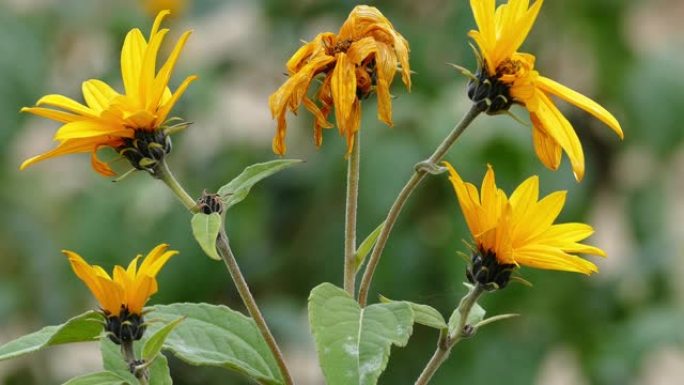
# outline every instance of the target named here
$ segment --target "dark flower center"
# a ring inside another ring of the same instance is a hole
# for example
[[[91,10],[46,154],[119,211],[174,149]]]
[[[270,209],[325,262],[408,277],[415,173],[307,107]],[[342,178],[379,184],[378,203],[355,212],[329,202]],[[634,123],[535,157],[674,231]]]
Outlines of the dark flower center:
[[[106,324],[105,329],[111,341],[118,345],[134,341],[141,339],[146,329],[142,315],[130,313],[128,308],[122,304],[122,306],[118,316],[112,315],[105,311]]]
[[[127,159],[134,168],[147,171],[155,176],[155,168],[160,161],[172,150],[172,145],[170,137],[166,134],[164,130],[136,130],[133,138],[125,138],[123,144],[117,148],[117,152]]]
[[[510,85],[505,83],[498,78],[505,73],[499,74],[498,70],[505,71],[515,70],[520,64],[515,64],[512,60],[509,64],[504,65],[505,62],[500,65],[497,70],[497,75],[493,76],[489,75],[486,69],[486,62],[479,67],[474,79],[472,79],[468,82],[467,91],[468,96],[477,106],[481,111],[490,115],[500,113],[508,110],[513,103],[513,99],[510,95]]]
[[[503,264],[498,261],[494,252],[487,250],[480,249],[473,253],[470,265],[466,271],[466,277],[471,284],[480,284],[488,291],[492,291],[504,288],[508,283],[512,273],[516,269],[516,264]]]
[[[200,212],[208,215],[213,213],[217,213],[221,214],[223,211],[223,202],[218,194],[207,193],[205,189],[200,197],[197,202],[197,206]]]

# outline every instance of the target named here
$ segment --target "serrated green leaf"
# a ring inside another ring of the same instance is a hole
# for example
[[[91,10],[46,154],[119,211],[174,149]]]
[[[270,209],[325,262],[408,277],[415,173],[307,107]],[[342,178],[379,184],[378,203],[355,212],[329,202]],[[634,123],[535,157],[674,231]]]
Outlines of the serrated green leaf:
[[[224,204],[224,209],[226,210],[245,199],[253,186],[260,181],[284,169],[302,162],[301,160],[291,159],[279,159],[266,162],[254,164],[245,168],[242,173],[218,190],[218,194],[221,198]]]
[[[114,373],[109,371],[105,371],[101,372],[93,373],[76,377],[64,383],[63,385],[127,385],[128,383],[123,379]]]
[[[372,249],[376,242],[379,235],[383,229],[385,224],[385,220],[380,225],[373,230],[362,242],[359,246],[357,250],[355,255],[356,271],[358,272],[362,265],[366,257]]]
[[[217,260],[222,260],[216,249],[216,241],[220,231],[221,221],[221,216],[217,213],[207,214],[201,213],[197,213],[193,215],[191,222],[192,232],[194,237],[204,252],[211,258]]]
[[[475,303],[472,307],[468,315],[465,325],[469,325],[474,326],[481,321],[482,321],[486,313],[485,309],[480,306],[479,304]],[[449,333],[451,336],[455,335],[458,331],[456,330],[459,325],[461,317],[458,308],[452,313],[448,323]]]
[[[57,345],[69,343],[92,341],[97,340],[103,330],[103,319],[100,313],[93,311],[89,311],[73,318],[63,324],[54,326],[48,326],[36,332],[23,336],[11,341],[0,347],[0,361],[17,357],[37,351],[47,347]]]
[[[405,346],[412,332],[413,312],[407,303],[399,302],[383,304],[375,304],[361,309],[356,301],[344,290],[329,283],[323,283],[312,290],[309,299],[309,319],[316,344],[320,364],[328,385],[374,385],[387,364],[392,345]]]
[[[278,385],[283,383],[276,361],[253,320],[224,306],[205,304],[182,303],[169,305],[160,305],[150,308],[149,319],[161,320],[166,323],[171,322],[181,317],[187,317],[167,337],[163,349],[171,352],[180,359],[192,365],[220,367],[235,371],[249,377],[262,384]],[[155,329],[160,327],[151,321],[148,331],[154,333]]]
[[[442,315],[439,311],[428,305],[415,303],[407,301],[395,301],[380,295],[380,302],[384,303],[403,302],[408,304],[412,308],[414,315],[414,322],[426,326],[441,330],[447,328],[447,324]]]
[[[173,329],[179,325],[186,317],[179,317],[179,318],[167,324],[149,336],[149,337],[144,343],[142,350],[142,359],[146,362],[151,362],[159,354],[166,339]]]

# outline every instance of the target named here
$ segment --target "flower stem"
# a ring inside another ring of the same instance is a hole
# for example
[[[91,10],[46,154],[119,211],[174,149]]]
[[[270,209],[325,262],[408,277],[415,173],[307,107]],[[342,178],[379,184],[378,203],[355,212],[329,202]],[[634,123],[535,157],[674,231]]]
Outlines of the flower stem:
[[[355,293],[356,261],[356,239],[357,217],[358,195],[360,160],[360,136],[358,132],[355,136],[352,152],[348,160],[347,177],[345,228],[345,246],[344,269],[344,289],[353,297]]]
[[[390,208],[383,228],[379,235],[369,259],[361,281],[359,292],[359,302],[362,307],[366,305],[372,279],[390,234],[397,219],[407,200],[428,173],[428,168],[437,168],[437,163],[441,161],[451,147],[469,125],[482,111],[476,104],[473,104],[470,109],[428,159],[418,164],[423,167],[417,167],[411,177],[405,185]]]
[[[284,358],[258,307],[255,300],[231,250],[225,230],[225,223],[222,223],[219,236],[216,243],[217,250],[221,256],[238,291],[241,298],[251,317],[255,322],[261,334],[268,346],[276,361],[286,385],[294,385],[293,380],[285,363]],[[155,169],[155,176],[166,184],[191,213],[195,213],[198,209],[196,203],[176,179],[165,161],[166,160],[162,160]]]
[[[154,176],[166,184],[187,209],[194,213],[197,212],[197,203],[186,191],[175,178],[168,165],[165,159],[161,159],[154,169]]]
[[[477,300],[484,292],[483,287],[478,284],[471,288],[467,294],[461,300],[457,310],[460,314],[459,323],[454,330],[456,334],[452,335],[446,330],[441,330],[439,338],[435,352],[416,381],[414,385],[427,385],[432,377],[449,356],[452,348],[456,344],[465,337],[470,335],[471,332],[466,331],[467,320],[471,310]]]
[[[140,361],[138,361],[135,355],[133,344],[133,341],[122,341],[121,346],[121,352],[124,359],[128,366],[130,371],[139,381],[141,385],[147,385],[149,381],[149,372],[146,366],[142,365]]]
[[[217,242],[217,249],[223,260],[236,286],[240,296],[250,315],[255,322],[258,328],[275,358],[286,385],[291,385],[294,383],[284,360],[283,354],[280,350],[261,313],[243,275],[238,265],[234,255],[230,247],[227,235],[223,226],[221,226],[220,233]]]

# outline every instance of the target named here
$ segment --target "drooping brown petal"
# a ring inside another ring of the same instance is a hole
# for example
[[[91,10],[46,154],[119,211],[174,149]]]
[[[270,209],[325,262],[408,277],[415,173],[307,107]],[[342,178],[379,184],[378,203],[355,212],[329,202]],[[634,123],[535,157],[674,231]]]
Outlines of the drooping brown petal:
[[[336,56],[336,65],[332,75],[331,84],[331,89],[334,102],[337,123],[340,133],[348,133],[350,128],[346,126],[352,111],[352,106],[356,98],[356,85],[355,66],[349,59],[345,53],[338,53]]]

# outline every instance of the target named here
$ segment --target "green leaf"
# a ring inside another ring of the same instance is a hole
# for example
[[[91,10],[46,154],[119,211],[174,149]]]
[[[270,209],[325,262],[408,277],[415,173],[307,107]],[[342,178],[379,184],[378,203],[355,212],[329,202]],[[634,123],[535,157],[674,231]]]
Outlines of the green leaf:
[[[309,299],[309,319],[316,344],[320,363],[328,385],[374,385],[388,362],[391,345],[405,346],[412,332],[413,312],[408,304],[401,302],[371,305],[361,309],[356,301],[344,290],[329,283],[323,283],[312,290]]]
[[[263,179],[285,169],[302,162],[301,160],[293,159],[279,159],[262,163],[258,163],[245,168],[242,173],[218,190],[218,194],[221,198],[224,204],[224,209],[226,210],[245,199],[253,186]]]
[[[48,326],[36,332],[23,336],[11,341],[0,347],[0,361],[17,357],[37,351],[47,347],[62,344],[80,342],[93,341],[98,339],[103,330],[103,319],[100,313],[93,311],[89,311],[73,318],[63,324],[54,326]]]
[[[102,338],[100,342],[100,348],[103,364],[103,368],[106,370],[114,373],[121,378],[125,380],[128,384],[135,385],[139,385],[139,381],[130,371],[128,366],[123,357],[119,346],[114,343],[108,338]],[[139,347],[139,343],[133,346]]]
[[[149,385],[172,385],[173,383],[170,373],[168,365],[168,359],[162,354],[160,352],[153,362],[149,369],[150,374]]]
[[[482,321],[486,313],[485,309],[480,306],[479,304],[475,303],[472,307],[470,311],[466,320],[465,325],[469,325],[473,327],[481,321]],[[458,309],[459,308],[455,309],[450,318],[448,323],[449,333],[452,337],[459,331],[455,329],[457,329],[459,325],[461,317]]]
[[[276,362],[253,320],[224,306],[205,304],[182,303],[169,305],[160,305],[150,308],[149,318],[166,322],[171,322],[181,317],[187,317],[168,336],[162,349],[170,351],[178,358],[192,365],[220,367],[235,371],[249,377],[262,384],[276,385],[284,383]],[[156,325],[151,322],[148,332],[154,332]]]
[[[217,260],[221,260],[221,258],[218,254],[216,248],[216,241],[219,234],[221,223],[221,216],[217,213],[208,214],[197,213],[192,216],[191,224],[193,235],[196,240],[199,244],[204,252],[211,258]]]
[[[173,329],[179,325],[186,317],[180,317],[175,320],[165,325],[150,336],[144,343],[142,351],[142,359],[146,362],[151,362],[161,351],[164,342]]]
[[[414,315],[414,322],[426,326],[440,330],[448,328],[446,322],[440,312],[429,305],[419,304],[407,301],[395,301],[380,295],[380,301],[383,303],[403,302],[408,304],[412,308]]]
[[[108,371],[103,371],[101,372],[93,373],[80,376],[72,379],[62,385],[127,385],[128,383],[123,379],[116,374],[112,372]]]
[[[362,242],[359,246],[357,250],[355,255],[356,267],[357,272],[361,267],[366,257],[372,249],[376,242],[379,235],[383,229],[385,224],[384,220],[380,225],[373,230]]]

